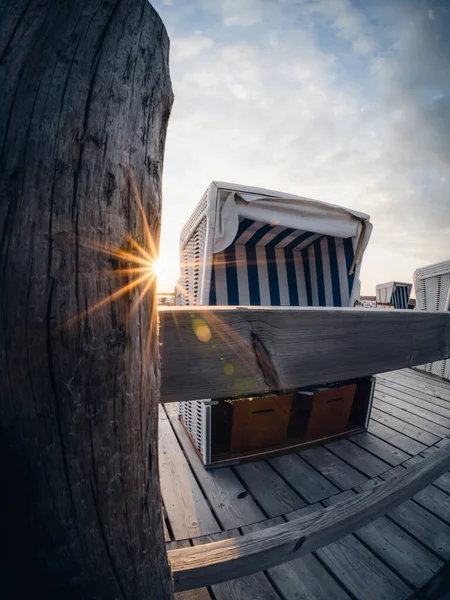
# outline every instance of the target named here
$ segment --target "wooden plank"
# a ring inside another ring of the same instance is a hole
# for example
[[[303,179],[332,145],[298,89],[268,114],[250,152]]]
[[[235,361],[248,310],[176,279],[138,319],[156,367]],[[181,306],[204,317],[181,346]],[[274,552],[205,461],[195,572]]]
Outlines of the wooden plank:
[[[359,434],[355,435],[350,438],[351,442],[356,444],[383,460],[391,466],[396,466],[409,458],[409,454],[398,449],[398,448],[368,432],[364,432]]]
[[[263,461],[256,462],[239,465],[234,468],[236,472],[243,481],[261,507],[271,518],[305,506],[305,502],[301,498],[278,474],[267,462]]]
[[[411,500],[410,500],[389,512],[387,516],[395,523],[428,548],[440,556],[443,560],[450,560],[450,527],[426,510]]]
[[[414,593],[408,600],[450,600],[450,564],[445,564],[434,577],[421,588]]]
[[[406,387],[413,390],[418,390],[444,400],[450,400],[450,392],[445,384],[444,386],[438,384],[435,379],[424,374],[423,379],[399,372],[385,374],[386,378],[391,379],[402,384]]]
[[[161,402],[192,400],[199,398],[225,398],[235,395],[242,396],[293,389],[318,383],[359,377],[448,357],[450,353],[450,313],[406,311],[380,311],[325,307],[275,307],[267,308],[245,307],[168,307],[159,311],[162,367]]]
[[[432,411],[433,405],[429,405],[429,409],[425,403],[425,409],[423,406],[419,406],[416,404],[424,401],[419,401],[409,398],[406,400],[399,398],[399,394],[391,394],[389,390],[387,391],[380,385],[376,392],[376,397],[384,401],[415,415],[416,415],[432,423],[440,425],[450,431],[450,419],[444,415],[437,414]]]
[[[315,447],[301,452],[300,455],[303,458],[318,470],[323,475],[341,490],[346,490],[364,481],[366,477],[360,473],[323,447]]]
[[[371,479],[364,482],[354,487],[353,490],[358,493],[360,493],[366,491],[383,483],[383,481],[380,477],[376,477],[376,478]]]
[[[335,486],[325,477],[318,472],[296,454],[290,454],[271,459],[269,462],[307,502],[312,503],[316,502],[339,492],[339,488]]]
[[[315,513],[318,514],[317,511],[322,508],[322,504],[320,502],[316,502],[316,503],[308,505],[300,509],[285,514],[284,517],[287,521],[291,521],[301,517]]]
[[[439,556],[445,560],[450,560],[450,527],[414,501],[408,499],[408,501],[392,510],[386,516],[403,529],[410,535]],[[405,469],[402,467],[397,467],[380,476],[382,480],[387,481],[394,479],[404,473]]]
[[[159,412],[159,461],[161,490],[165,507],[173,534],[176,539],[185,539],[220,531],[220,528],[209,506],[200,489],[169,422],[164,410],[160,405]]]
[[[407,388],[402,384],[378,375],[376,381],[376,388],[381,389],[385,392],[404,400],[411,402],[416,399],[422,402],[419,405],[425,408],[429,406],[431,410],[437,414],[441,414],[447,417],[450,413],[450,401],[438,398],[428,393],[422,392],[416,389]]]
[[[438,558],[392,522],[385,517],[381,517],[374,522],[356,531],[355,536],[361,541],[392,570],[414,587],[422,586],[443,566],[443,561]],[[330,506],[342,500],[347,493],[356,494],[352,490],[328,499],[322,503],[326,506]]]
[[[245,576],[256,571],[279,565],[319,549],[330,544],[378,518],[402,503],[432,482],[450,467],[450,456],[446,448],[442,448],[416,465],[404,471],[400,476],[360,494],[349,500],[283,524],[237,538],[224,540],[203,546],[170,551],[169,555],[175,587],[177,591],[219,583],[233,578]]]
[[[174,595],[174,600],[211,600],[211,597],[206,587],[193,590],[189,590],[182,592],[176,592]],[[188,540],[181,540],[172,542],[166,545],[167,550],[171,550],[176,549],[190,547],[190,544]]]
[[[412,438],[427,446],[434,444],[442,438],[422,429],[411,423],[395,417],[392,415],[380,410],[374,405],[371,412],[371,418],[378,422]]]
[[[402,408],[396,406],[383,400],[383,395],[378,392],[374,396],[374,401],[373,406],[378,409],[388,414],[412,424],[434,435],[438,438],[443,438],[450,434],[450,429],[433,423]]]
[[[346,439],[342,440],[339,440],[326,445],[326,448],[332,452],[368,477],[374,477],[387,470],[392,466],[378,457]]]
[[[286,600],[297,598],[305,600],[316,600],[324,598],[329,598],[335,600],[351,600],[344,590],[313,555],[309,554],[285,564],[268,569],[268,575]],[[282,522],[282,518],[278,518],[269,520],[242,528],[244,534],[262,530]]]
[[[439,478],[434,482],[434,485],[445,492],[449,494],[450,494],[450,473],[448,472],[446,473],[445,473]]]
[[[230,467],[225,467],[218,469],[207,471],[199,458],[178,417],[177,406],[172,404],[165,407],[170,421],[180,443],[188,459],[190,465],[205,495],[209,501],[222,528],[228,530],[262,520],[266,517],[259,508],[252,497],[240,482]]]
[[[236,579],[232,579],[212,586],[212,590],[214,595],[215,600],[279,600],[280,596],[275,590],[263,572],[258,572]],[[227,532],[199,538],[193,540],[194,546],[206,544],[220,540],[228,539],[239,536],[239,530],[232,530]]]
[[[317,554],[327,567],[352,594],[355,598],[364,598],[364,600],[401,600],[408,597],[412,590],[357,539],[353,536],[347,536],[341,540],[317,551]]]
[[[380,439],[401,450],[408,454],[413,455],[420,453],[427,448],[427,446],[387,426],[382,423],[372,419],[371,420],[367,431]]]
[[[450,395],[450,382],[446,379],[440,377],[432,373],[428,373],[424,371],[416,369],[400,369],[402,370],[393,371],[393,373],[411,378],[412,379],[416,379],[432,386],[434,386],[438,389],[442,389]]]
[[[433,485],[425,488],[414,496],[413,500],[450,525],[450,496],[440,489]]]

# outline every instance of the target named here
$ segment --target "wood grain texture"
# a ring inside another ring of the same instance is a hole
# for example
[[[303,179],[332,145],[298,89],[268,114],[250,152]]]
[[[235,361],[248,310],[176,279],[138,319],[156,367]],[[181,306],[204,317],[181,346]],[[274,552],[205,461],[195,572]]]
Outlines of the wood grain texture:
[[[259,461],[234,467],[235,471],[258,501],[263,510],[271,517],[274,517],[302,507],[306,504],[300,497],[278,474],[266,461]]]
[[[159,429],[159,459],[161,490],[170,524],[175,539],[186,539],[219,532],[220,528],[202,492],[178,443],[164,410],[160,406]]]
[[[280,597],[269,581],[266,575],[262,572],[258,572],[236,579],[231,579],[212,586],[212,590],[214,594],[215,600],[279,600]],[[239,536],[239,530],[232,530],[230,531],[203,537],[193,540],[194,545],[205,544],[220,540],[227,539]]]
[[[363,433],[355,435],[351,437],[351,442],[363,448],[392,466],[396,466],[409,458],[407,453],[400,450],[386,441],[382,440],[368,432],[363,432]]]
[[[13,0],[0,0],[0,261],[0,465],[8,495],[1,493],[0,516],[1,544],[8,547],[0,572],[0,589],[10,586],[20,598],[28,597],[30,588],[42,598],[143,599],[172,597],[171,584],[164,544],[159,483],[157,443],[159,365],[156,331],[156,290],[154,284],[140,310],[130,311],[141,290],[136,289],[91,314],[85,312],[130,280],[112,275],[118,263],[91,246],[125,247],[128,234],[145,245],[144,223],[135,196],[140,195],[156,250],[160,241],[161,185],[165,135],[172,99],[168,65],[169,40],[161,20],[147,0]]]
[[[311,600],[318,600],[324,598],[329,598],[335,600],[350,600],[350,597],[313,554],[309,554],[284,564],[268,569],[268,575],[286,600],[294,599]],[[279,518],[271,519],[242,528],[244,534],[262,530],[281,523],[283,519]]]
[[[206,497],[209,501],[223,529],[229,530],[263,520],[265,516],[230,467],[225,467],[209,471],[205,469],[183,427],[178,418],[177,406],[172,404],[165,407],[169,418],[198,481]]]
[[[190,590],[183,592],[177,592],[174,596],[174,600],[211,600],[211,596],[206,588],[200,588],[195,590]],[[180,548],[185,548],[190,546],[189,540],[180,540],[178,541],[174,541],[166,544],[166,548],[169,550]]]
[[[371,412],[371,419],[396,431],[409,437],[414,441],[418,442],[426,446],[435,444],[442,437],[430,433],[409,422],[393,416],[391,411],[388,412],[381,410],[374,406]],[[403,413],[401,416],[406,417]]]
[[[433,410],[433,405],[423,403],[419,400],[414,400],[414,398],[409,398],[406,394],[404,398],[402,398],[392,393],[381,386],[377,390],[376,397],[396,407],[411,413],[435,424],[440,425],[450,430],[450,419],[448,414],[436,414]]]
[[[411,438],[383,423],[390,421],[386,418],[383,422],[379,422],[373,418],[372,418],[369,424],[368,431],[379,439],[384,440],[391,445],[402,450],[406,453],[412,455],[418,454],[427,448],[426,445]]]
[[[417,390],[412,390],[390,380],[384,379],[377,377],[377,389],[391,396],[408,402],[417,406],[423,407],[433,413],[449,418],[450,418],[450,401],[440,399],[433,396]]]
[[[356,598],[364,598],[364,600],[404,600],[410,595],[412,588],[406,584],[358,540],[353,536],[348,536],[339,541],[319,550],[316,554],[324,563],[328,569]]]
[[[433,392],[425,392],[422,390],[417,389],[417,387],[413,387],[417,382],[413,377],[409,377],[404,370],[399,370],[380,374],[377,377],[383,385],[387,385],[393,389],[397,389],[406,393],[412,394],[416,397],[424,399],[431,402],[435,399],[439,400],[438,404],[447,405],[449,401],[439,397],[441,390],[434,385],[434,380],[432,380]],[[430,378],[430,374],[426,374],[424,378]],[[423,383],[423,379],[419,379],[418,383]]]
[[[450,496],[441,489],[439,489],[433,485],[422,490],[414,496],[413,500],[450,525]]]
[[[411,424],[416,426],[424,431],[430,433],[438,438],[443,438],[450,434],[450,429],[441,425],[435,423],[421,416],[418,416],[410,411],[410,407],[415,408],[411,405],[408,405],[408,410],[399,407],[384,400],[379,392],[375,392],[373,406],[377,409]]]
[[[360,494],[355,498],[285,524],[275,526],[267,530],[245,535],[238,539],[221,541],[201,547],[170,551],[169,555],[176,589],[181,590],[199,587],[241,576],[278,565],[323,547],[356,530],[403,503],[407,499],[425,487],[445,472],[450,467],[450,456],[445,446],[426,458],[419,464],[405,470],[400,476]]]
[[[442,380],[436,379],[432,374],[426,374],[420,375],[416,373],[412,373],[410,369],[409,371],[396,371],[392,378],[397,381],[401,381],[404,386],[414,391],[416,390],[424,392],[441,399],[450,400],[450,394],[449,383]],[[391,378],[391,374],[389,374],[389,378]]]
[[[443,560],[450,561],[450,527],[437,518],[432,514],[411,500],[409,500],[387,514],[388,518],[398,525],[418,541],[441,557]]]
[[[303,386],[364,376],[450,356],[450,313],[430,313],[411,311],[384,311],[323,308],[267,308],[184,307],[180,308],[165,308],[159,311],[161,330],[162,379],[161,400],[167,402],[190,400],[201,398],[223,398],[296,389]],[[199,328],[192,326],[200,321],[210,330],[208,341],[200,341],[195,332]]]
[[[389,469],[391,465],[390,465],[373,454],[347,440],[343,439],[326,445],[326,448],[331,451],[343,460],[368,477],[375,477]]]
[[[270,463],[308,503],[314,503],[339,492],[339,488],[334,485],[325,477],[297,455],[291,454],[271,459]]]
[[[363,474],[359,472],[324,447],[315,447],[301,452],[300,456],[314,467],[325,476],[337,487],[342,490],[349,489],[362,482],[367,478]]]
[[[375,521],[356,531],[354,536],[361,541],[380,559],[392,570],[414,587],[423,586],[441,567],[443,562],[399,527],[385,517],[381,517]],[[337,503],[347,495],[345,499],[349,497],[348,493],[355,494],[352,490],[328,499],[323,502],[326,507]]]

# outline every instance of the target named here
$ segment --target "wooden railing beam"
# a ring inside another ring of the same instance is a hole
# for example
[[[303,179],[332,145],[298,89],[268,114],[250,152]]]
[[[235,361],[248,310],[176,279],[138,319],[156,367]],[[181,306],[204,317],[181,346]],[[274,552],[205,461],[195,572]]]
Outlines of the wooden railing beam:
[[[381,484],[351,499],[289,522],[239,537],[187,548],[169,551],[168,555],[172,571],[176,592],[215,584],[251,574],[295,559],[336,541],[380,517],[405,501],[435,480],[450,468],[450,450],[445,446],[416,465],[408,469],[396,479]]]
[[[184,401],[205,398],[217,399],[291,390],[305,386],[365,376],[448,358],[450,354],[450,313],[342,308],[277,307],[265,308],[241,307],[172,307],[159,310],[162,371],[161,402]]]

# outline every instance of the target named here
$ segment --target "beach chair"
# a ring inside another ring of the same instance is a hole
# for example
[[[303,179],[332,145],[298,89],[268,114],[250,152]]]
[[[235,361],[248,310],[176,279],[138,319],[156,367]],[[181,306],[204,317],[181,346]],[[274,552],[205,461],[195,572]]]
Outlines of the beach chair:
[[[178,303],[184,305],[305,306],[352,307],[359,292],[359,276],[362,258],[373,229],[368,215],[339,206],[275,191],[220,182],[212,182],[181,232],[180,243],[181,276],[178,285]],[[205,464],[211,464],[211,402],[207,400],[179,403],[180,416]]]
[[[376,287],[376,298],[377,304],[387,305],[388,304],[392,304],[395,309],[407,309],[412,288],[412,284],[392,281],[386,283],[378,284]]]

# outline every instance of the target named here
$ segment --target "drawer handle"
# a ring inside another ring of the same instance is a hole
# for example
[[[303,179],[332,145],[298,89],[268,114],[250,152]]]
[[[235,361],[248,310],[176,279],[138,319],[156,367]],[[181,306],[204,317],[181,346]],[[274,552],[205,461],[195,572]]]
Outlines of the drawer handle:
[[[344,397],[338,397],[340,398],[335,398],[327,400],[327,403],[336,402],[344,399],[342,398]]]
[[[272,412],[276,409],[272,408],[268,408],[270,409],[263,409],[252,411],[252,414],[259,414]]]

